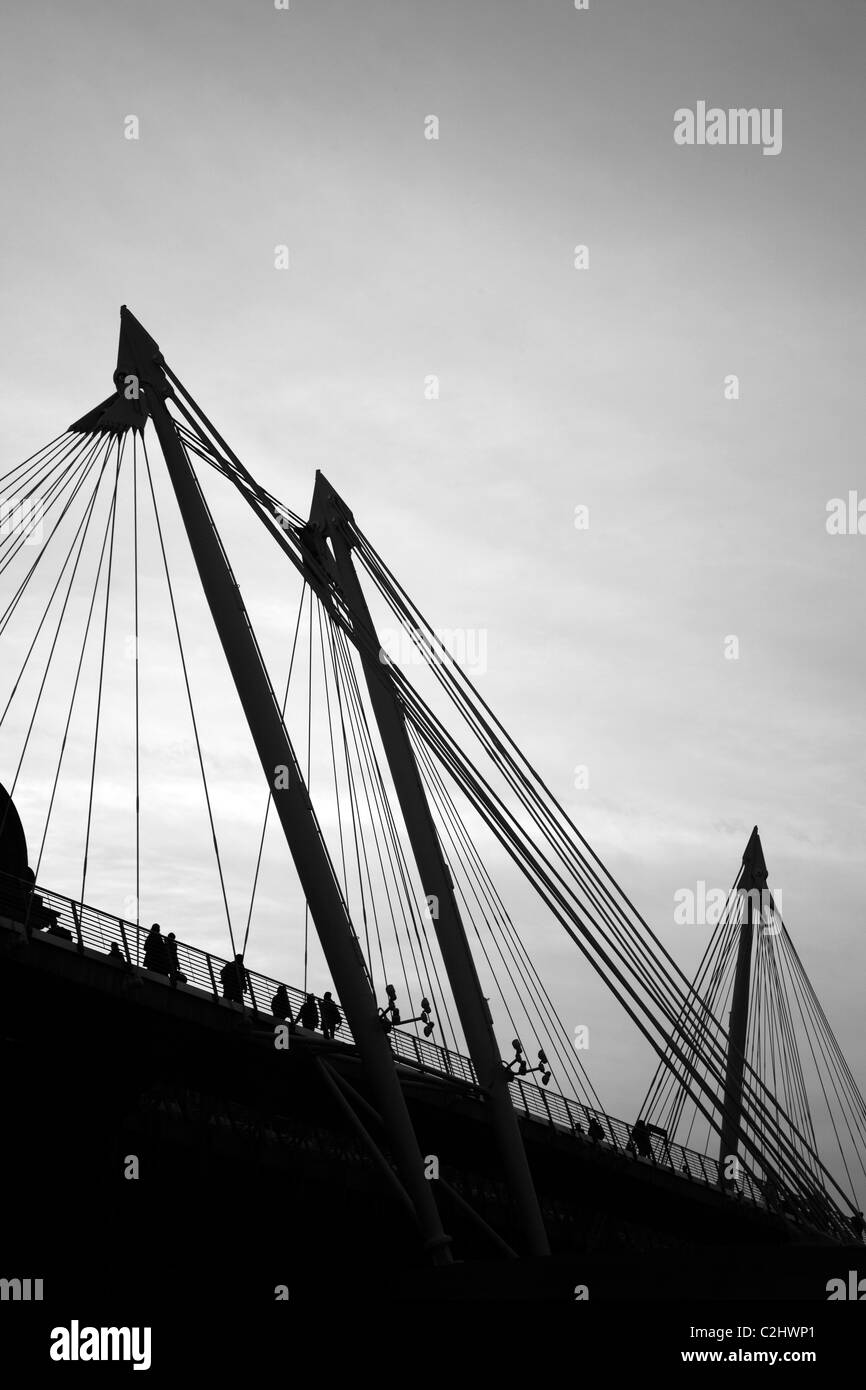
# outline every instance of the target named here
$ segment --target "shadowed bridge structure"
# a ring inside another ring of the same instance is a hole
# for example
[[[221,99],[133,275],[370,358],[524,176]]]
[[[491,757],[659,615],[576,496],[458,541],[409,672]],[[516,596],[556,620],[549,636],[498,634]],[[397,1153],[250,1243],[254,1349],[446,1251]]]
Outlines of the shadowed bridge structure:
[[[533,1266],[577,1253],[846,1245],[863,1235],[857,1197],[866,1122],[864,1102],[777,910],[756,829],[696,979],[688,979],[420,614],[328,480],[318,473],[308,519],[295,514],[255,480],[180,382],[145,329],[123,308],[114,394],[3,479],[4,499],[39,505],[38,551],[29,565],[30,533],[0,538],[0,576],[25,566],[0,617],[0,641],[17,616],[26,629],[0,727],[44,662],[20,731],[16,773],[0,802],[0,978],[10,1094],[22,1145],[11,1169],[38,1173],[56,1125],[78,1134],[81,1153],[72,1183],[96,1205],[106,1183],[104,1241],[132,1201],[108,1182],[127,1155],[140,1156],[152,1202],[165,1212],[191,1188],[247,1209],[260,1257],[280,1228],[293,1230],[309,1269],[326,1270],[336,1251],[357,1269],[439,1269],[492,1257]],[[144,968],[146,932],[140,920],[140,544],[148,492],[190,712],[231,949],[228,959],[181,940],[172,977]],[[153,428],[220,645],[267,787],[264,821],[244,940],[231,913],[185,647],[144,430]],[[606,1113],[479,847],[481,828],[604,985],[657,1060],[657,1073],[632,1124]],[[135,917],[129,921],[87,903],[87,866],[97,855],[93,832],[111,614],[124,556],[133,600]],[[247,946],[270,812],[288,847],[305,907],[304,985],[285,985],[295,1020],[308,990],[307,929],[312,924],[345,1018],[333,1039],[297,1025],[280,1046],[270,1002],[281,981],[249,968]],[[202,461],[229,486],[302,581],[284,697],[280,699],[194,463]],[[41,866],[88,651],[99,652],[89,763],[80,893],[64,895],[45,885]],[[44,769],[44,830],[34,866],[12,797],[36,781],[21,778],[34,727],[68,639],[57,767]],[[333,797],[326,834],[311,792],[315,638],[320,645],[321,737],[331,765]],[[372,600],[418,651],[436,699],[386,655]],[[289,729],[303,617],[309,636],[305,770]],[[57,533],[72,539],[41,616],[24,602],[51,570],[42,564]],[[810,1059],[839,1150],[832,1165],[821,1157],[811,1104]],[[221,997],[222,972],[234,956],[241,964],[249,1003]],[[123,480],[130,481],[132,541],[117,541]],[[71,599],[90,590],[90,603],[79,649]],[[199,1234],[218,1259],[221,1226]],[[514,1057],[506,1060],[497,1034],[513,1034]],[[400,1020],[394,977],[412,1019]],[[701,1131],[704,1150],[678,1139]],[[49,1109],[39,1082],[53,1079]]]

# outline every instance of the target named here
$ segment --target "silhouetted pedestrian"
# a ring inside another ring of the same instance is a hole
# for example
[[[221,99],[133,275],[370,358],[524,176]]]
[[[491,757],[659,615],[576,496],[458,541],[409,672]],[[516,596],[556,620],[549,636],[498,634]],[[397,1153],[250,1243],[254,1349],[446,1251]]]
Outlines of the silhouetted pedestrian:
[[[652,1158],[653,1155],[649,1132],[644,1121],[639,1119],[632,1127],[630,1145],[638,1155],[647,1158]]]
[[[605,1133],[603,1128],[597,1119],[593,1116],[589,1121],[587,1130],[588,1136],[593,1142],[605,1139]]]
[[[332,997],[331,991],[327,991],[324,995],[321,1008],[321,1026],[325,1038],[333,1039],[336,1031],[343,1020],[339,1009]]]
[[[145,969],[168,976],[170,964],[169,954],[165,940],[162,936],[160,925],[154,922],[145,940],[144,965]]]
[[[176,937],[174,932],[169,932],[165,942],[169,964],[169,976],[173,984],[187,982],[187,976],[180,970]]]
[[[220,976],[223,987],[223,997],[234,1002],[243,1003],[243,995],[248,989],[242,954],[238,953],[233,961],[228,963],[221,969]]]
[[[294,1022],[292,1014],[290,1002],[285,984],[280,984],[271,1002],[272,1012],[275,1017],[288,1021],[290,1025]]]
[[[772,1211],[776,1211],[780,1205],[781,1193],[778,1181],[773,1173],[768,1173],[761,1185],[763,1195],[768,1207]]]
[[[306,1029],[313,1031],[318,1027],[319,1021],[319,1014],[314,994],[308,994],[299,1012],[299,1023]]]

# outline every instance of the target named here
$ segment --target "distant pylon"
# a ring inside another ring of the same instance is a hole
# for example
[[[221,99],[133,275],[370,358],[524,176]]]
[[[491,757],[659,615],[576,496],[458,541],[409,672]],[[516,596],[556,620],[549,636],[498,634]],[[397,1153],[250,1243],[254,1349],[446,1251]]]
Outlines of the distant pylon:
[[[743,855],[741,875],[736,886],[739,893],[745,897],[745,910],[741,918],[736,968],[728,1030],[728,1045],[719,1155],[721,1185],[732,1185],[735,1179],[726,1177],[726,1165],[731,1158],[737,1159],[741,1125],[743,1077],[748,1027],[748,1011],[754,932],[754,900],[756,892],[760,894],[759,920],[763,912],[763,896],[767,886],[768,874],[757,826],[755,825]]]

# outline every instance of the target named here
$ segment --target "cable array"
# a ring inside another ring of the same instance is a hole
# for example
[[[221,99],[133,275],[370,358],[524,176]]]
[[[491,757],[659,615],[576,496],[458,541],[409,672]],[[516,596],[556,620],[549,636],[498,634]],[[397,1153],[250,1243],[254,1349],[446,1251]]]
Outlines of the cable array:
[[[329,494],[330,521],[305,522],[255,480],[167,367],[176,435],[189,461],[202,461],[232,485],[292,563],[302,580],[283,698],[277,707],[288,726],[290,701],[299,702],[306,757],[306,781],[331,820],[334,869],[376,998],[394,1005],[396,980],[416,1028],[431,999],[440,1040],[459,1051],[462,1033],[437,962],[435,932],[404,825],[398,815],[366,684],[371,678],[386,685],[402,716],[462,920],[503,1018],[521,1049],[536,1045],[558,1080],[588,1105],[602,1106],[533,960],[526,941],[478,847],[481,826],[530,885],[545,920],[560,925],[659,1059],[642,1115],[669,1132],[703,1125],[707,1144],[725,1123],[724,1096],[730,1041],[722,1024],[741,932],[742,896],[735,886],[694,981],[690,982],[338,499]],[[840,1230],[853,1194],[852,1149],[863,1172],[864,1102],[778,913],[758,929],[739,1120],[745,1171],[829,1229]],[[41,860],[99,592],[101,619],[95,629],[99,650],[80,899],[84,900],[91,835],[121,478],[128,433],[66,433],[0,479],[0,497],[7,508],[39,506],[40,526],[48,531],[0,617],[0,636],[14,616],[52,543],[83,498],[82,513],[0,718],[1,728],[57,599],[55,629],[12,785],[14,793],[75,584],[89,571],[80,565],[105,478],[110,486],[97,565],[89,567],[91,591],[40,849]],[[139,441],[193,735],[232,954],[236,941],[180,618],[146,446],[132,430],[131,512],[133,572],[136,914],[140,889],[140,572]],[[352,611],[328,547],[327,526],[336,526],[379,604],[407,635],[444,697],[448,718],[439,715],[401,665],[387,659],[365,614]],[[804,1050],[819,1076],[850,1195],[821,1162],[804,1065]],[[267,795],[241,947],[248,947],[269,824],[271,793]],[[0,576],[19,556],[28,536],[0,535]],[[228,566],[227,551],[197,480],[201,501]],[[309,916],[305,903],[303,986],[308,978]],[[274,686],[250,623],[253,640],[271,691]]]

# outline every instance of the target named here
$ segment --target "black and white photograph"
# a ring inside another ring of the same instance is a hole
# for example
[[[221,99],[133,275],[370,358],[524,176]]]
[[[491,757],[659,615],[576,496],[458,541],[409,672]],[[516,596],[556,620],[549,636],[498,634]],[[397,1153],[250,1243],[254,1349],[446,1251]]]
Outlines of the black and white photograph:
[[[864,466],[866,6],[857,0],[146,0],[9,3],[2,10],[0,302],[0,1032],[2,1091],[0,1338],[9,1385],[145,1375],[158,1384],[338,1376],[434,1379],[437,1358],[462,1377],[651,1375],[694,1363],[855,1366],[866,1299],[866,737],[866,470]]]

